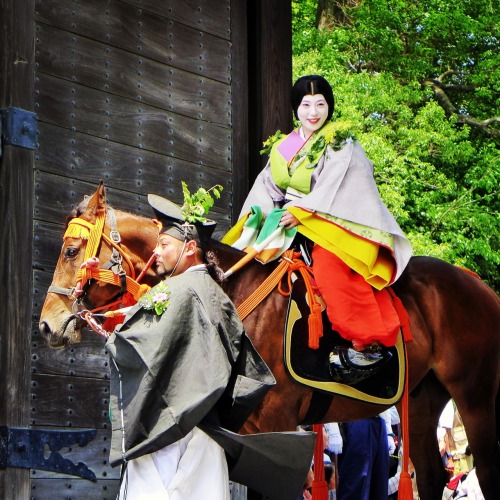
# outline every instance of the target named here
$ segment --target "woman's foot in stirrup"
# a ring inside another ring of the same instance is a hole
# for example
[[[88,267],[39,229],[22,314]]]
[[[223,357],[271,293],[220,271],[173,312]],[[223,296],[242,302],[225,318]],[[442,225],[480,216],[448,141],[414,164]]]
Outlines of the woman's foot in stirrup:
[[[343,346],[333,348],[329,356],[330,372],[334,380],[342,383],[351,384],[359,382],[369,377],[380,370],[392,357],[392,353],[385,347],[379,344],[365,348],[365,346],[361,346],[357,343],[356,348],[364,347],[364,350],[360,351],[353,348]]]
[[[392,356],[386,347],[378,342],[375,342],[371,344],[365,344],[356,340],[352,341],[353,348],[348,349],[346,358],[349,365],[359,369],[372,368],[379,365],[379,363],[385,364]]]

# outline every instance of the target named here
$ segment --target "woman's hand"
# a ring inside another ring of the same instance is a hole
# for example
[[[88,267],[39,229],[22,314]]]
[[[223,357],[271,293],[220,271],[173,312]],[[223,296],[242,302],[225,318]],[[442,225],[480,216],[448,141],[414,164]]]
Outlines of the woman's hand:
[[[292,213],[287,210],[285,210],[280,220],[280,225],[285,227],[286,229],[290,229],[298,225],[300,222]]]

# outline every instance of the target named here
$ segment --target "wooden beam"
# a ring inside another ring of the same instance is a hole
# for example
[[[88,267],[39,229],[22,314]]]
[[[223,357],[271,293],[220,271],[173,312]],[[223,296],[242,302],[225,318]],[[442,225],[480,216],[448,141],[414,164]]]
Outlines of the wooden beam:
[[[248,74],[248,50],[247,3],[240,0],[231,0],[231,72],[233,79],[231,83],[231,95],[232,109],[231,113],[232,135],[232,152],[231,156],[232,170],[232,191],[231,222],[236,221],[249,189],[249,179],[248,175],[249,161],[249,151],[248,147],[249,137],[248,123],[249,113],[248,87],[249,83]]]
[[[30,355],[32,296],[32,259],[33,173],[33,151],[15,146],[2,144],[2,155],[0,159],[0,224],[2,228],[0,240],[0,350],[0,375],[2,381],[0,385],[0,425],[16,427],[29,427],[30,391]],[[33,112],[34,84],[34,0],[1,0],[2,28],[0,35],[0,66],[2,70],[0,78],[0,108],[17,107]],[[0,498],[7,500],[30,497],[29,469],[8,468],[0,472]]]
[[[290,98],[292,82],[292,53],[291,0],[261,0],[249,3],[249,58],[250,130],[249,149],[250,161],[249,180],[251,184],[265,164],[267,159],[262,157],[259,152],[262,148],[262,142],[279,129],[285,133],[290,132],[293,125]]]

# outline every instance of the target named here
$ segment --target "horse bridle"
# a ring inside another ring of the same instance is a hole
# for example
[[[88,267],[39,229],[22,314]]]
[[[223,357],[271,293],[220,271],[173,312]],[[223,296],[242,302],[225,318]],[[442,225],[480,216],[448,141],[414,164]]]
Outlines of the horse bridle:
[[[77,216],[69,222],[64,238],[77,235],[83,239],[88,239],[83,263],[96,256],[102,240],[106,242],[112,249],[112,254],[108,261],[100,268],[84,266],[80,268],[77,274],[77,282],[73,288],[67,288],[54,285],[49,286],[47,293],[54,293],[67,296],[74,299],[72,310],[73,315],[85,320],[94,331],[106,337],[109,335],[94,318],[96,311],[110,308],[120,302],[116,297],[121,297],[128,291],[136,301],[150,289],[149,285],[139,283],[155,259],[154,253],[136,280],[134,267],[130,259],[120,246],[121,237],[117,227],[115,212],[110,206],[99,213],[94,224]],[[95,309],[86,302],[86,293],[92,280],[121,287],[120,291],[112,298],[110,303]],[[107,213],[110,226],[110,232],[109,236],[104,233],[104,225]],[[128,276],[122,265],[124,259],[132,276]]]

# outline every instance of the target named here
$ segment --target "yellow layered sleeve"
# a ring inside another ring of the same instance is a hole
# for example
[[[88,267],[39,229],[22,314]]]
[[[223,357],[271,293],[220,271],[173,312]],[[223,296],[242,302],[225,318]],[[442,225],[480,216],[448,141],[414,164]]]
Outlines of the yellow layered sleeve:
[[[355,232],[363,232],[362,226],[346,222],[345,226],[351,226],[349,229],[306,210],[296,207],[286,207],[289,211],[298,218],[301,223],[298,227],[298,231],[312,241],[335,254],[352,269],[362,275],[369,284],[379,290],[390,284],[395,268],[395,263],[392,253],[391,245],[384,246],[379,242],[373,241]],[[393,238],[388,238],[387,232],[376,239],[389,241]],[[371,233],[378,231],[369,228]]]

